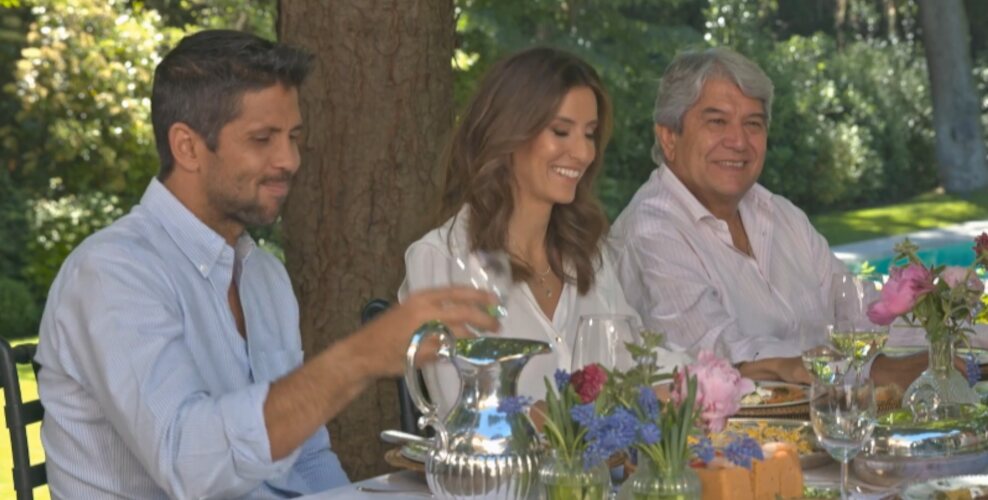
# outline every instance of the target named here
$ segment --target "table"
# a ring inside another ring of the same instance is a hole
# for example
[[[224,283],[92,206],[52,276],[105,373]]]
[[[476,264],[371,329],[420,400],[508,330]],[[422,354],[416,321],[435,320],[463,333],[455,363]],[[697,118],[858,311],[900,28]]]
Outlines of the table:
[[[431,496],[422,474],[410,471],[400,471],[379,476],[321,493],[302,497],[307,500],[379,500],[385,498],[406,498],[410,499],[427,498]],[[831,486],[839,484],[839,464],[833,463],[820,467],[811,469],[804,472],[805,481],[807,485],[821,486]],[[886,497],[890,492],[880,492],[872,494],[853,494],[852,498],[862,500],[877,500]],[[373,491],[361,491],[366,488]],[[394,493],[387,493],[388,489]]]

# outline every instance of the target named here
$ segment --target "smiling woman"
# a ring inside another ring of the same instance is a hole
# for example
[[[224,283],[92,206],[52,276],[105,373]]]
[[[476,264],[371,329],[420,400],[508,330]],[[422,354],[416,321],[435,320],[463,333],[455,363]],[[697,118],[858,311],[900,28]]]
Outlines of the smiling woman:
[[[407,276],[398,294],[402,301],[410,291],[449,283],[449,260],[474,252],[503,251],[510,255],[513,284],[502,299],[508,315],[502,319],[501,335],[549,341],[554,352],[532,359],[521,372],[517,394],[541,400],[545,394],[544,377],[551,377],[555,369],[571,370],[572,343],[579,317],[588,314],[632,314],[601,245],[607,221],[592,187],[602,167],[602,155],[610,136],[612,122],[610,101],[595,70],[574,55],[551,48],[535,48],[516,53],[491,67],[468,104],[446,150],[443,160],[445,186],[439,221],[441,225],[410,246],[405,256]],[[445,411],[453,404],[459,388],[457,374],[447,362],[424,371],[431,398]]]

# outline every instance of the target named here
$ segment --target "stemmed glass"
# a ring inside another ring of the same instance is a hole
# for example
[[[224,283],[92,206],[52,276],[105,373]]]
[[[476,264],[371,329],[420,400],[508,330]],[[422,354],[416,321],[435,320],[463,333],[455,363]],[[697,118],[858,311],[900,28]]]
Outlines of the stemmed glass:
[[[874,385],[870,380],[854,379],[846,379],[840,383],[832,384],[817,381],[811,386],[810,409],[811,422],[818,440],[827,452],[835,459],[841,462],[841,499],[847,499],[849,490],[848,464],[851,459],[858,454],[871,435],[875,426],[877,411],[874,393]]]
[[[497,304],[489,307],[488,313],[495,318],[503,318],[508,314],[505,306],[512,283],[511,261],[507,253],[499,250],[476,250],[471,252],[455,254],[450,262],[450,278],[452,284],[468,286],[493,293],[498,300]],[[481,335],[485,334],[468,326],[474,334]]]
[[[634,362],[624,344],[634,341],[637,330],[637,320],[631,315],[617,315],[601,314],[599,315],[584,315],[579,318],[571,365],[573,371],[580,369],[590,364],[596,363],[609,370],[617,368],[630,368]]]
[[[832,288],[834,311],[834,319],[832,324],[828,326],[828,335],[834,347],[852,360],[851,365],[860,376],[865,375],[861,373],[861,368],[877,355],[884,347],[889,337],[889,325],[876,325],[867,316],[868,306],[879,297],[881,282],[881,275],[854,276],[837,272],[833,277]]]

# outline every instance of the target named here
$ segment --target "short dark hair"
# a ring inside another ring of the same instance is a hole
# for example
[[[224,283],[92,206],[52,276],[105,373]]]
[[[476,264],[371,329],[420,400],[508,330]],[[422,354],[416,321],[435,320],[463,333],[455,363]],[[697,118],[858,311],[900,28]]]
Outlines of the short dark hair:
[[[239,115],[241,98],[245,92],[265,89],[276,84],[298,89],[311,68],[312,55],[299,49],[269,41],[247,33],[229,30],[205,30],[185,37],[164,57],[155,70],[151,102],[151,116],[160,163],[158,176],[160,180],[166,179],[173,169],[174,161],[168,138],[169,130],[174,123],[184,123],[203,136],[210,150],[216,150],[220,129]]]

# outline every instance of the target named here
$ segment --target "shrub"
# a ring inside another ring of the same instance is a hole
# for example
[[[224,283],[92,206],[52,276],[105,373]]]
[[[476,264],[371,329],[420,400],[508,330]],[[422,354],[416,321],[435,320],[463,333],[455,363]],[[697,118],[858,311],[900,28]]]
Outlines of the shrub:
[[[39,320],[39,310],[27,284],[7,277],[0,277],[0,336],[7,339],[13,339],[37,335]]]

